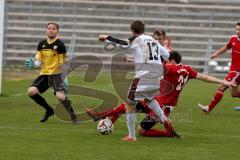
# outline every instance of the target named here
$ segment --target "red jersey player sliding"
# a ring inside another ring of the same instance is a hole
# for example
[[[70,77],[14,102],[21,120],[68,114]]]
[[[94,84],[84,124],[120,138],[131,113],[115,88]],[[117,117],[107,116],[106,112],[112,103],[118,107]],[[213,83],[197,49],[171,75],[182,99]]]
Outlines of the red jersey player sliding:
[[[181,55],[176,51],[172,51],[169,57],[169,61],[167,62],[166,67],[167,71],[162,82],[167,81],[172,87],[167,86],[162,84],[160,91],[165,90],[163,94],[163,92],[158,96],[154,97],[158,102],[163,110],[166,116],[169,116],[170,113],[177,104],[180,93],[183,87],[185,86],[189,79],[199,79],[203,81],[215,83],[219,83],[230,87],[235,85],[234,83],[223,80],[207,75],[197,72],[189,66],[184,65],[180,64],[181,62]],[[164,126],[166,130],[151,129],[154,125],[158,123],[159,121],[157,117],[143,102],[139,102],[137,105],[138,112],[143,112],[147,114],[147,115],[140,124],[138,128],[138,133],[143,136],[158,137],[176,137],[181,138],[178,134],[170,132],[168,126]],[[111,121],[114,123],[123,113],[124,115],[126,111],[125,102],[114,108],[106,111],[100,112],[96,112],[90,109],[86,109],[86,112],[96,121],[103,118],[107,117],[111,117]],[[167,90],[163,88],[168,88]],[[171,91],[169,92],[170,87]],[[166,93],[168,90],[169,93]]]
[[[240,22],[238,22],[235,27],[236,35],[233,35],[227,44],[212,54],[211,59],[213,59],[217,57],[219,55],[226,52],[227,50],[232,49],[232,53],[231,55],[232,57],[230,70],[228,74],[225,78],[228,81],[236,82],[237,86],[233,87],[231,92],[232,96],[232,97],[236,97],[238,98],[240,97],[240,93],[238,90],[240,82]],[[203,111],[207,113],[211,111],[221,100],[223,98],[223,94],[226,89],[228,89],[228,86],[221,84],[220,84],[218,88],[209,105],[205,106],[201,104],[198,104],[198,105]],[[240,112],[240,107],[235,107],[235,110],[239,110]]]

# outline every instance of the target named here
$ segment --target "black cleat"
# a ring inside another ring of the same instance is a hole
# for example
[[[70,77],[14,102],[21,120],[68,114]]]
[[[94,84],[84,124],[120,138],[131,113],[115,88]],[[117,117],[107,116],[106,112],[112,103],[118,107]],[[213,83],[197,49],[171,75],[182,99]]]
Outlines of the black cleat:
[[[88,115],[93,118],[94,121],[99,121],[97,120],[101,119],[99,115],[98,117],[98,114],[92,110],[87,108],[86,110],[85,110]]]
[[[177,138],[180,139],[183,137],[177,133],[177,132],[173,130],[171,133],[172,136]]]
[[[47,111],[43,116],[40,121],[40,122],[44,122],[47,121],[50,116],[54,115],[54,111],[52,109],[51,111]]]
[[[71,114],[72,125],[73,124],[78,124],[77,116],[75,114]]]

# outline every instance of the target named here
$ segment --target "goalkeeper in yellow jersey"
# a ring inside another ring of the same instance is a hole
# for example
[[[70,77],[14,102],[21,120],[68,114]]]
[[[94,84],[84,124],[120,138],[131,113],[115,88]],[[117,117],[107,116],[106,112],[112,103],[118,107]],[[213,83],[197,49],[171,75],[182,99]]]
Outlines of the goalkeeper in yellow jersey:
[[[59,32],[59,25],[51,22],[47,24],[46,34],[47,38],[39,42],[35,59],[29,57],[25,62],[25,67],[30,69],[35,68],[40,68],[40,75],[34,80],[32,84],[28,89],[28,96],[45,109],[46,111],[42,118],[41,118],[40,122],[46,122],[50,116],[54,115],[54,111],[53,109],[40,94],[44,93],[49,87],[53,87],[55,94],[57,98],[63,105],[70,115],[73,123],[77,123],[77,118],[74,112],[70,102],[67,98],[65,92],[66,94],[66,88],[64,84],[64,80],[62,79],[61,72],[61,65],[65,62],[66,58],[66,48],[63,42],[57,37]]]

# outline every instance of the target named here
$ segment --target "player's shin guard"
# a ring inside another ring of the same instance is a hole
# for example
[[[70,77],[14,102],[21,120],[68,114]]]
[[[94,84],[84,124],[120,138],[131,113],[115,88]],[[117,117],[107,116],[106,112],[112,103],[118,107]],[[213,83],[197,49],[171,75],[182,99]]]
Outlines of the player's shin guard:
[[[223,97],[223,92],[221,91],[217,91],[212,99],[211,103],[208,105],[208,111],[210,111],[220,102]]]
[[[44,108],[46,108],[44,109],[48,112],[53,112],[53,110],[50,106],[42,96],[38,94],[34,95],[29,97],[32,99],[38,104]]]
[[[158,103],[154,98],[153,100],[148,103],[149,108],[155,113],[162,122],[164,122],[165,118],[165,115],[163,111],[160,107]]]
[[[136,139],[135,126],[136,116],[137,114],[133,112],[127,112],[126,114],[126,118],[128,130],[128,134],[130,135],[127,135],[131,138]]]

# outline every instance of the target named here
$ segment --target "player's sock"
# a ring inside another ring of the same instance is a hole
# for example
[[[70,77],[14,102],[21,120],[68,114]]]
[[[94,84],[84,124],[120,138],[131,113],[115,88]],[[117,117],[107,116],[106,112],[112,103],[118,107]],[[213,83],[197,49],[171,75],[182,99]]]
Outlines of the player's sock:
[[[51,112],[52,114],[53,110],[51,107],[41,95],[37,94],[34,95],[29,97],[32,99],[38,104],[44,108],[45,108],[46,112]]]
[[[124,103],[121,104],[115,108],[114,109],[110,109],[106,111],[102,112],[97,112],[98,116],[99,114],[98,118],[112,117],[111,118],[112,123],[114,123],[120,116],[126,112],[126,108]]]
[[[165,120],[164,123],[163,123],[167,133],[171,136],[170,137],[182,138],[182,136],[177,133],[173,128],[172,124],[170,120]]]
[[[114,108],[114,111],[113,111],[111,119],[112,123],[116,123],[115,122],[120,116],[126,112],[126,107],[124,103],[120,104],[118,107]]]
[[[217,91],[212,99],[211,103],[208,105],[208,111],[210,111],[220,102],[223,97],[223,92],[221,91]]]
[[[126,114],[126,118],[128,130],[129,137],[135,139],[136,139],[135,128],[135,124],[136,116],[137,114],[133,112],[127,112]]]
[[[171,134],[173,130],[173,128],[172,124],[169,120],[165,120],[163,123],[164,126],[167,132]]]
[[[167,117],[169,117],[169,115],[171,112],[170,108],[165,108],[164,113],[166,116]]]
[[[100,119],[100,117],[103,118],[112,116],[112,114],[114,110],[112,107],[111,109],[109,109],[105,111],[101,112],[97,112],[97,113],[99,117]]]
[[[153,137],[171,137],[172,136],[171,133],[167,132],[169,131],[165,131],[154,129],[151,129],[144,131],[142,135],[142,136]]]
[[[115,108],[107,110],[108,111],[98,112],[98,113],[102,119],[103,118],[113,116],[121,114],[124,114],[126,112],[125,105],[123,102],[122,104],[121,104]]]
[[[163,111],[160,107],[158,103],[154,98],[153,100],[148,103],[148,107],[155,113],[162,122],[164,122],[164,121],[166,117]]]
[[[70,100],[66,99],[63,101],[60,102],[62,103],[64,107],[70,115],[71,116],[71,120],[74,122],[76,122],[77,118],[77,116],[75,114],[72,106]]]

